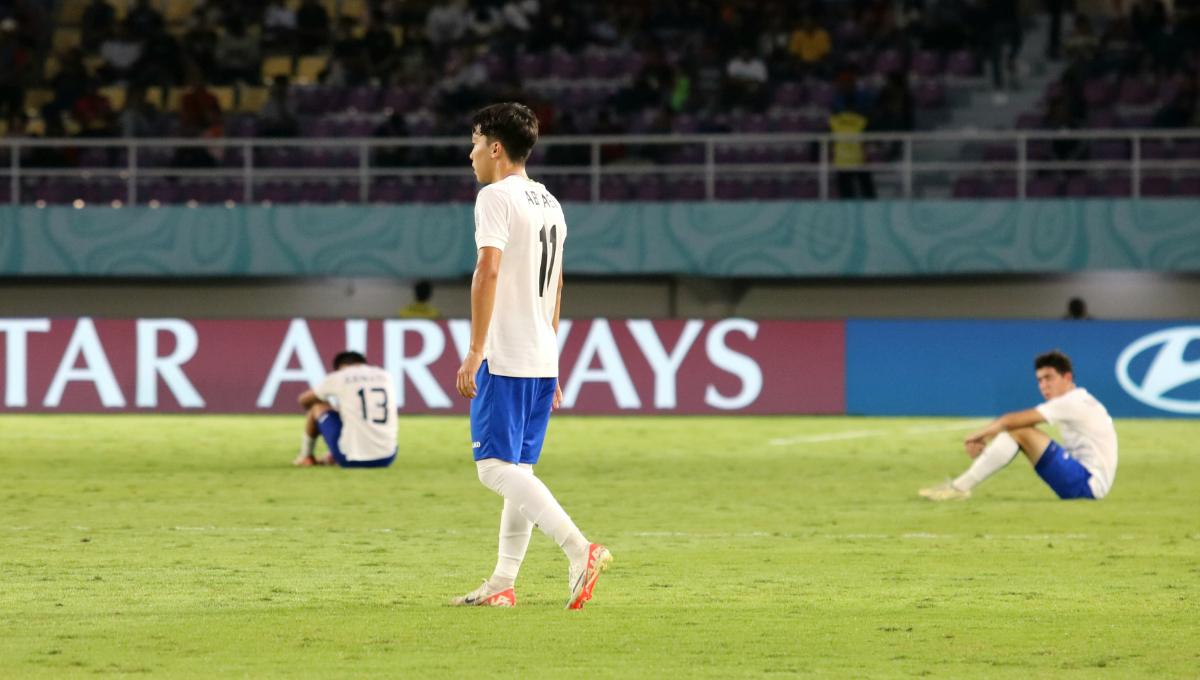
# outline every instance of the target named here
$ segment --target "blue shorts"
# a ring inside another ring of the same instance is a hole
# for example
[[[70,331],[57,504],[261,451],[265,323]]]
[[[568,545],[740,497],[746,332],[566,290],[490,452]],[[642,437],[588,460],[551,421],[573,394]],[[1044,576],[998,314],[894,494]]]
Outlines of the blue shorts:
[[[1091,473],[1056,442],[1052,439],[1035,466],[1035,471],[1056,493],[1062,499],[1095,499],[1089,483]]]
[[[364,468],[387,467],[395,460],[396,452],[385,458],[364,461],[348,460],[345,455],[340,449],[339,444],[343,424],[339,412],[329,409],[318,418],[317,425],[327,445],[331,456],[339,467],[348,468]]]
[[[474,460],[493,458],[516,464],[537,464],[547,429],[558,378],[523,378],[491,375],[485,360],[476,375],[477,394],[470,402],[470,422]]]

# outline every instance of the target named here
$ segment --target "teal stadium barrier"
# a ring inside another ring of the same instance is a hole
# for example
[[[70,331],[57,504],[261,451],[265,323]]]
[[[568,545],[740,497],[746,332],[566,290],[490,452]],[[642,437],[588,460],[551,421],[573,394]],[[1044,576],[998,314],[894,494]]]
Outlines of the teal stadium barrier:
[[[723,277],[880,276],[1054,272],[1096,270],[1200,271],[1200,200],[1100,200],[1007,201],[739,202],[566,204],[570,235],[565,254],[568,272],[599,275],[664,274]],[[0,276],[350,276],[451,277],[470,274],[474,261],[472,205],[408,205],[92,208],[7,206],[0,209]]]

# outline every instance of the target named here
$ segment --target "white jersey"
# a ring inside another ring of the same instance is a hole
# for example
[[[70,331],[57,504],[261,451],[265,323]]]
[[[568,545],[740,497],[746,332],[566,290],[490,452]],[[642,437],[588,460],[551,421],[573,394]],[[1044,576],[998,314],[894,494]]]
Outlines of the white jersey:
[[[484,349],[484,357],[492,374],[513,377],[558,377],[558,345],[553,323],[558,285],[562,271],[563,245],[567,236],[565,217],[559,202],[542,184],[514,175],[485,187],[478,194],[475,210],[477,248],[492,247],[502,250],[494,309]]]
[[[371,461],[391,456],[397,449],[396,400],[394,384],[391,374],[381,368],[364,364],[355,364],[330,373],[315,389],[317,396],[331,403],[341,417],[342,426],[338,447],[349,461]]]
[[[1118,459],[1118,443],[1113,421],[1104,406],[1084,388],[1078,387],[1035,408],[1050,423],[1058,427],[1062,435],[1064,448],[1091,473],[1089,483],[1095,498],[1101,498],[1107,494],[1114,480]]]

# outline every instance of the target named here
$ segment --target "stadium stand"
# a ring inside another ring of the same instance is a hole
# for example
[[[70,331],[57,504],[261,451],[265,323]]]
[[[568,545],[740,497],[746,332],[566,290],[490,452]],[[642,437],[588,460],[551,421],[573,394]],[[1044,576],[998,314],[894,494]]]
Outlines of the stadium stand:
[[[569,3],[564,0],[457,0],[452,2],[105,0],[64,0],[53,5],[17,0],[5,12],[0,48],[7,57],[0,79],[4,200],[60,202],[161,200],[230,201],[459,201],[474,196],[460,151],[466,115],[475,105],[498,99],[521,99],[535,107],[548,138],[533,160],[552,186],[568,200],[825,199],[839,195],[837,144],[828,139],[831,113],[852,109],[867,119],[862,169],[875,174],[881,196],[973,198],[1156,195],[1195,191],[1200,170],[1196,76],[1200,61],[1200,15],[1194,2],[1177,2],[1169,13],[1159,0],[1138,0],[1123,15],[1079,14],[1066,20],[1024,15],[1011,0],[976,3],[804,2]],[[963,134],[985,117],[980,108],[1001,112],[1000,133]],[[28,140],[65,138],[79,141],[46,148]],[[643,135],[623,143],[595,140],[608,135]],[[191,146],[145,141],[158,138],[197,140]],[[1033,104],[1009,115],[1008,101]],[[1022,48],[1046,54],[1019,61]]]

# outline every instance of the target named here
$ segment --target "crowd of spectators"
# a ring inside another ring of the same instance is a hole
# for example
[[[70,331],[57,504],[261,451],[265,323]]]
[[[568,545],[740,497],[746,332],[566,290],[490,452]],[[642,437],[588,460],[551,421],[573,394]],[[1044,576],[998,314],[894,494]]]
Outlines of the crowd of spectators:
[[[465,116],[475,106],[498,99],[520,99],[532,104],[546,133],[670,132],[684,116],[702,133],[729,130],[740,118],[812,102],[785,100],[782,90],[819,83],[833,93],[817,119],[850,111],[862,118],[865,130],[901,132],[916,129],[918,117],[910,66],[919,54],[932,54],[944,64],[948,55],[968,52],[997,88],[1013,86],[1018,73],[1015,63],[1026,21],[1015,0],[857,0],[835,3],[818,0],[681,0],[677,2],[530,0],[369,1],[361,19],[331,14],[319,0],[202,0],[182,22],[169,23],[152,0],[134,0],[121,19],[110,0],[89,0],[80,20],[80,47],[53,55],[54,71],[39,75],[35,56],[46,51],[48,26],[44,6],[32,0],[9,0],[0,13],[0,110],[10,134],[23,134],[29,117],[21,105],[24,89],[36,83],[54,94],[37,112],[47,136],[69,131],[82,136],[223,136],[228,117],[211,86],[270,85],[255,122],[256,135],[286,137],[303,133],[294,87],[284,75],[264,84],[261,65],[266,57],[327,55],[320,83],[339,88],[405,88],[422,94],[407,110],[387,112],[373,133],[379,136],[404,136],[419,119],[422,134],[461,134]],[[1069,15],[1062,0],[1045,0],[1052,26],[1046,57],[1068,61],[1061,84],[1045,106],[1045,125],[1070,128],[1086,124],[1085,84],[1097,77],[1182,83],[1152,119],[1157,126],[1196,125],[1197,0],[1182,0],[1168,13],[1161,0],[1136,0],[1126,11]],[[617,84],[599,100],[578,106],[541,93],[534,81],[554,75],[525,73],[526,57],[561,52],[579,55],[592,50],[632,56],[625,71],[603,74],[575,73],[581,82],[601,76]],[[187,88],[169,113],[150,103],[149,92]],[[177,158],[182,165],[210,165],[220,160],[200,149]],[[124,102],[117,108],[103,96],[103,86],[124,86]],[[414,160],[400,150],[380,154],[379,163],[398,164]],[[880,53],[895,55],[892,66],[880,67]],[[577,151],[558,150],[565,161],[577,160]],[[900,147],[888,147],[882,154],[895,158]]]

